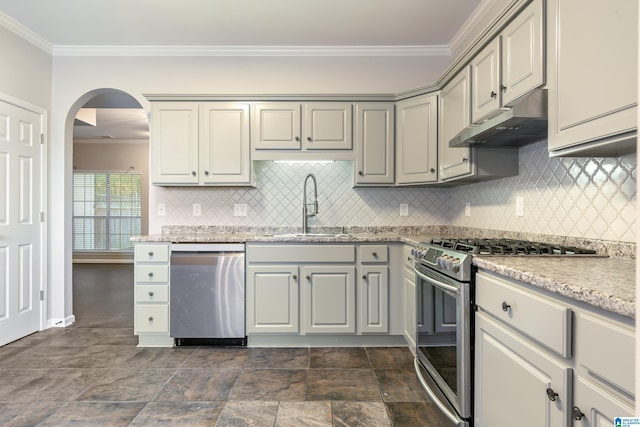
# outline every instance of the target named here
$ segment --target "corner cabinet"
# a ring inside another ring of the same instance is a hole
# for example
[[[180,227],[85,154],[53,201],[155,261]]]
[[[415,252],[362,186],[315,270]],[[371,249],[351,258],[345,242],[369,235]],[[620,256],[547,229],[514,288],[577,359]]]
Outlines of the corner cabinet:
[[[250,103],[241,103],[205,102],[201,103],[187,102],[153,102],[152,106],[151,121],[151,177],[153,185],[251,185],[250,134]]]
[[[432,183],[437,181],[438,153],[438,94],[427,94],[396,102],[397,115],[396,120],[396,181],[397,185]]]
[[[638,1],[614,0],[606,2],[595,0],[549,0],[547,5],[548,13],[548,53],[549,133],[548,143],[551,156],[597,156],[608,155],[617,156],[635,150],[637,132],[638,44]]]
[[[395,177],[394,153],[395,149],[394,138],[395,128],[394,103],[371,103],[356,103],[355,110],[354,137],[355,141],[355,185],[393,185]]]
[[[168,243],[135,243],[134,251],[134,334],[139,336],[139,347],[173,347],[173,340],[169,335],[169,262],[170,248]]]
[[[348,102],[311,102],[307,103],[287,102],[256,102],[253,106],[253,122],[251,143],[254,160],[304,159],[315,160],[321,159],[332,160],[353,160],[352,104]]]

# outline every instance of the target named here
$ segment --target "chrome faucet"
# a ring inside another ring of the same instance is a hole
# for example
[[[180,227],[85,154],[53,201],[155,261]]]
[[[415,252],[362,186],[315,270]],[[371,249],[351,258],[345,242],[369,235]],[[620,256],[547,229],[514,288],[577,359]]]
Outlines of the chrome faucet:
[[[308,232],[308,218],[314,216],[318,214],[317,186],[317,182],[314,173],[309,173],[306,177],[304,181],[303,194],[303,222],[302,233],[305,234]],[[313,182],[314,199],[313,203],[308,203],[307,198],[307,183],[310,177]],[[313,208],[311,213],[309,213],[309,205]]]

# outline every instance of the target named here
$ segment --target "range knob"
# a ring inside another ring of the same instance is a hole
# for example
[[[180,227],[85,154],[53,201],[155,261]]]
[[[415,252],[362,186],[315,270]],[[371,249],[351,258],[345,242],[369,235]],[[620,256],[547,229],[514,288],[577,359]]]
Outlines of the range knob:
[[[451,269],[454,273],[458,273],[460,270],[460,262],[461,262],[460,258],[455,258],[452,262],[452,269]]]

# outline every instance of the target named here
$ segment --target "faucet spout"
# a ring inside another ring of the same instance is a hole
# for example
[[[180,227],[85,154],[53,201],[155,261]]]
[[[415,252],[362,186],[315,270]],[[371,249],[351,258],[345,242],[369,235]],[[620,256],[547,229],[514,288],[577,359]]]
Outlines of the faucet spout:
[[[312,173],[309,173],[305,178],[303,186],[303,224],[302,231],[305,235],[308,231],[308,218],[314,216],[318,214],[317,186],[316,176]],[[313,203],[308,203],[307,189],[308,179],[311,179],[313,184],[313,197],[314,195]],[[309,206],[313,207],[311,213],[309,213]]]

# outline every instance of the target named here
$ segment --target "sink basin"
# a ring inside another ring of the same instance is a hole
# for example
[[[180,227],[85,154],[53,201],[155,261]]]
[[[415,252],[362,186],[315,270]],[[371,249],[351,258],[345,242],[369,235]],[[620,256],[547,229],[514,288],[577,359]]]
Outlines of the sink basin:
[[[343,238],[352,237],[348,234],[344,233],[288,233],[284,234],[276,234],[272,237],[279,238],[323,238],[321,237],[328,238]]]

